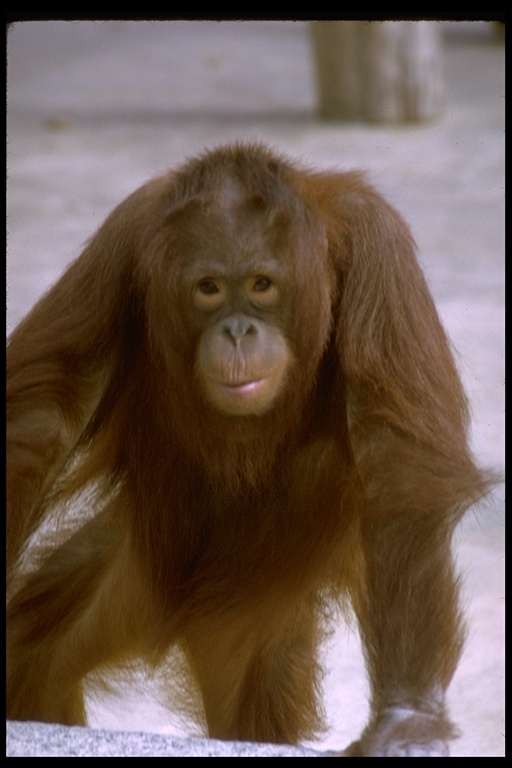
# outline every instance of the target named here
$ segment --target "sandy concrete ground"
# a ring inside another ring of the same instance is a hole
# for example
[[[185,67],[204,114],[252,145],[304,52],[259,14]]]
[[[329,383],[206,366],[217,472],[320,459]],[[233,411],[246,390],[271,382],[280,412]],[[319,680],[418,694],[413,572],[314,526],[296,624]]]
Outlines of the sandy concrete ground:
[[[504,243],[504,50],[487,24],[448,26],[445,44],[447,107],[444,119],[431,125],[394,127],[322,124],[315,115],[315,93],[307,24],[288,22],[213,23],[199,22],[49,22],[16,24],[8,35],[8,329],[12,328],[79,250],[81,245],[115,204],[150,176],[205,148],[234,139],[259,140],[319,168],[367,168],[373,181],[410,220],[439,310],[460,356],[461,369],[474,411],[473,438],[474,451],[484,465],[503,469]],[[470,513],[457,538],[458,561],[465,578],[464,597],[469,625],[468,644],[448,697],[462,734],[451,750],[454,756],[504,756],[504,540],[503,489],[499,488],[485,511]],[[357,638],[342,626],[326,651],[325,695],[330,730],[317,747],[339,747],[354,739],[365,722],[367,690]],[[91,723],[95,726],[180,733],[199,733],[172,720],[149,699],[128,695],[120,705],[114,700],[91,706]]]

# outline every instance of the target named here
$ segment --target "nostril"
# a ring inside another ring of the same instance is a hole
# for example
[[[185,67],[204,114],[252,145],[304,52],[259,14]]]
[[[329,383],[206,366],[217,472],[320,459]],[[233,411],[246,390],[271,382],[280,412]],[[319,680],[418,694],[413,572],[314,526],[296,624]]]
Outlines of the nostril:
[[[233,340],[237,341],[248,335],[253,335],[256,331],[255,325],[250,318],[233,318],[226,321],[222,332],[227,335]]]

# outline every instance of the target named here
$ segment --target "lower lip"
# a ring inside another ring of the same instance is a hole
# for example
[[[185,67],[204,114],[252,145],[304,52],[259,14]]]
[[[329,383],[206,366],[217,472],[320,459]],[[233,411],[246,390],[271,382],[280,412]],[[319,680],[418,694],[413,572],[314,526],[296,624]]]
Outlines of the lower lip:
[[[265,379],[258,380],[252,381],[237,385],[225,384],[221,384],[222,387],[235,394],[250,394],[256,390],[264,383]]]

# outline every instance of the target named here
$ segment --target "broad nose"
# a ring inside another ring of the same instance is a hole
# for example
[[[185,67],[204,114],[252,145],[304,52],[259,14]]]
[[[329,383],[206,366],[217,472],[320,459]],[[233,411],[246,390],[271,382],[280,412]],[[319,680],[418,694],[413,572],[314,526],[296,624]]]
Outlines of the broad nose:
[[[256,326],[252,319],[243,315],[236,315],[225,320],[223,327],[223,333],[231,339],[236,345],[245,337],[248,336],[255,335],[257,331]]]

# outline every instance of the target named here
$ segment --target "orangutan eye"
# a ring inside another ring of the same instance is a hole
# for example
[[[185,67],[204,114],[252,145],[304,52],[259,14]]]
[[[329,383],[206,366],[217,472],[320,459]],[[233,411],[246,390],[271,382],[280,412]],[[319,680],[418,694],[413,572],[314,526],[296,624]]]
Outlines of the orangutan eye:
[[[219,288],[215,282],[211,280],[203,280],[199,285],[200,292],[207,295],[211,295],[215,294],[219,292]]]
[[[264,292],[270,289],[272,285],[271,280],[265,277],[261,277],[255,282],[253,286],[253,290],[257,292]]]

